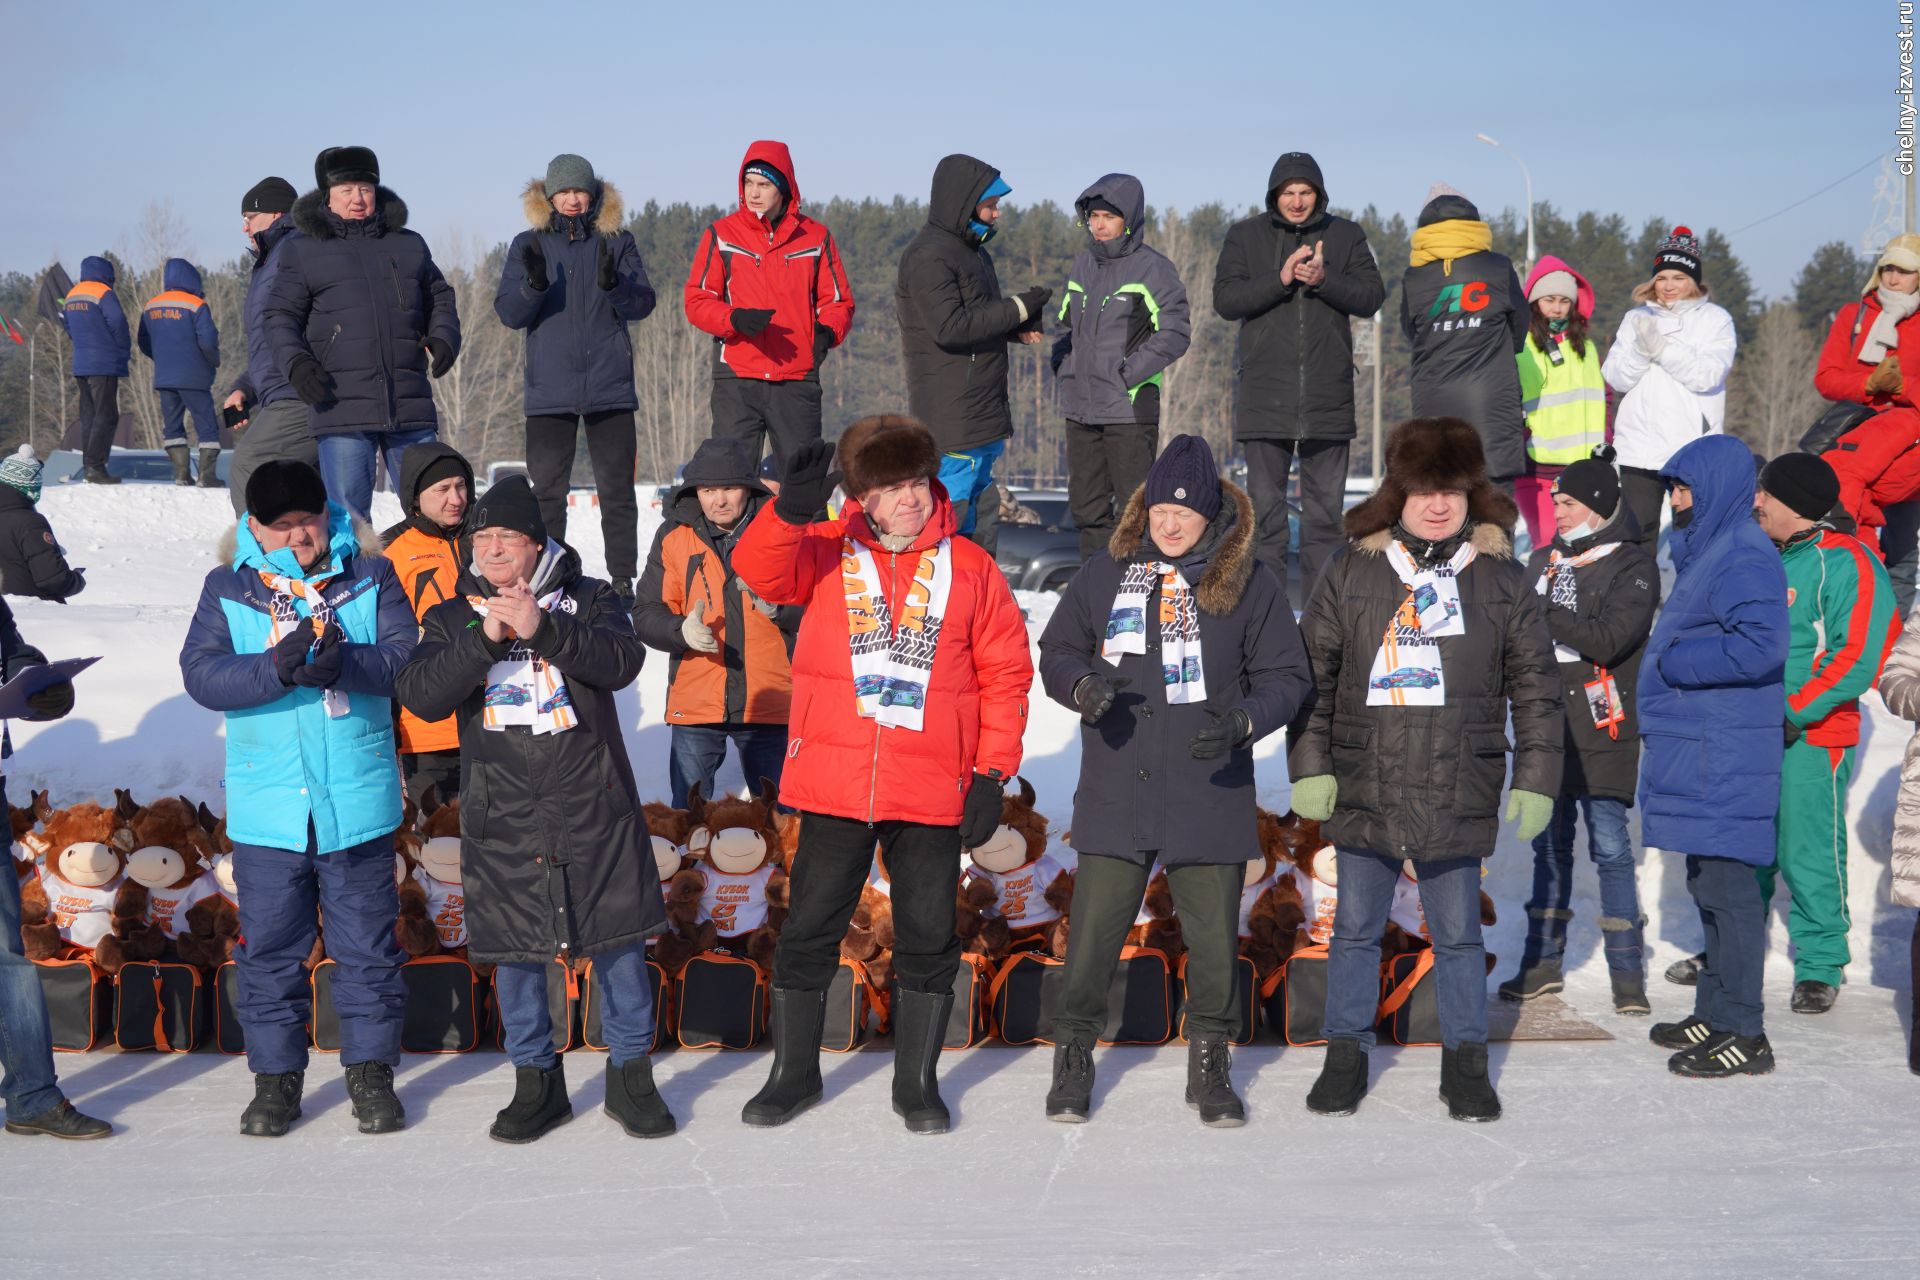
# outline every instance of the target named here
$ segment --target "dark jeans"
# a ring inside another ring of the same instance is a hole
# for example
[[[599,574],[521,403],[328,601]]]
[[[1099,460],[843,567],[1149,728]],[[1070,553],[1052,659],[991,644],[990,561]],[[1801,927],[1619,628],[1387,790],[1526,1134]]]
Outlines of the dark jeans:
[[[1340,846],[1337,851],[1338,899],[1327,967],[1326,1036],[1354,1038],[1370,1050],[1381,996],[1380,943],[1402,862],[1367,850]],[[1433,977],[1444,1046],[1451,1048],[1487,1041],[1486,974],[1479,910],[1482,861],[1474,857],[1418,862],[1419,893],[1434,952]]]
[[[1249,495],[1254,507],[1258,558],[1272,567],[1284,585],[1288,579],[1289,519],[1286,497],[1289,472],[1297,457],[1300,474],[1302,514],[1300,540],[1301,604],[1307,601],[1327,560],[1345,542],[1341,524],[1350,445],[1348,441],[1256,439],[1242,441],[1248,464]]]
[[[215,415],[211,393],[204,389],[156,388],[163,417],[163,441],[170,444],[186,442],[186,416],[191,412],[196,442],[202,445],[218,445],[220,420]]]
[[[455,749],[434,752],[402,753],[399,757],[407,795],[419,804],[429,786],[437,786],[440,799],[444,803],[457,798],[460,792],[460,751]]]
[[[237,516],[245,512],[245,491],[252,472],[265,462],[275,460],[300,460],[319,470],[318,445],[310,430],[308,405],[296,398],[285,398],[251,408],[249,423],[237,432],[228,480],[231,501]]]
[[[1656,556],[1665,488],[1657,470],[1623,466],[1619,468],[1622,496],[1640,526],[1639,543]]]
[[[1697,904],[1706,938],[1706,962],[1697,979],[1695,1013],[1715,1029],[1752,1037],[1763,1033],[1762,979],[1766,944],[1766,911],[1754,867],[1736,859],[1687,855],[1687,889]]]
[[[117,398],[121,379],[113,376],[75,376],[79,394],[79,416],[84,467],[104,470],[109,458],[120,415]]]
[[[1880,532],[1880,545],[1886,569],[1892,586],[1897,616],[1904,620],[1911,611],[1915,594],[1916,570],[1920,570],[1920,501],[1908,501],[1889,505],[1884,510],[1885,523]]]
[[[327,955],[336,962],[332,992],[340,1020],[340,1062],[347,1066],[374,1060],[397,1066],[406,990],[399,971],[406,958],[394,935],[398,907],[392,838],[384,836],[348,849],[322,853],[241,844],[235,847],[234,863],[242,941],[234,948],[238,982],[236,1013],[244,1031],[249,1066],[257,1075],[303,1071],[307,1065],[312,1001],[311,977],[301,965],[312,949],[320,917],[324,914]]]
[[[789,915],[780,936],[774,962],[773,985],[787,989],[825,991],[837,969],[839,946],[874,864],[876,841],[884,852],[888,868],[896,938],[893,964],[899,988],[933,994],[951,992],[961,948],[955,932],[960,856],[959,829],[885,820],[875,824],[803,811],[799,845],[792,867]]]
[[[583,415],[531,416],[526,421],[526,458],[530,480],[551,538],[564,542],[568,516],[567,495],[575,457],[577,433],[582,423],[597,491],[608,577],[631,580],[637,576],[637,535],[638,505],[635,487],[637,440],[634,412],[624,410]]]
[[[20,882],[11,867],[0,872],[0,1095],[8,1119],[19,1121],[43,1114],[63,1101],[62,1091],[57,1087],[49,1020],[37,970],[25,956],[21,934]],[[0,802],[5,802],[4,782],[0,782]]]
[[[822,390],[819,381],[807,379],[782,381],[716,376],[712,382],[711,401],[714,437],[732,437],[746,440],[757,463],[767,442],[783,475],[786,460],[799,445],[822,438]]]
[[[1157,452],[1158,423],[1090,425],[1066,420],[1065,435],[1070,510],[1079,532],[1080,555],[1083,562],[1107,545],[1120,514],[1136,489],[1142,484]]]
[[[591,957],[593,977],[603,1001],[601,1022],[612,1065],[617,1066],[648,1056],[654,1035],[654,1013],[644,943],[638,943]],[[493,979],[503,1028],[505,1049],[514,1066],[550,1069],[559,1061],[553,1045],[551,1016],[547,999],[547,964],[515,963],[498,964]]]
[[[1531,843],[1535,854],[1533,892],[1528,908],[1529,932],[1522,964],[1538,959],[1559,962],[1563,955],[1572,889],[1577,820],[1585,810],[1589,852],[1599,878],[1601,920],[1606,960],[1610,969],[1637,973],[1642,970],[1642,918],[1637,893],[1635,856],[1628,829],[1625,802],[1617,798],[1558,796],[1547,828]]]
[[[746,783],[757,793],[762,778],[779,785],[787,744],[787,726],[739,724],[687,725],[671,725],[669,765],[672,808],[685,808],[689,791],[697,783],[709,801],[714,797],[714,778],[723,761],[729,739],[735,746]]]
[[[1083,853],[1076,872],[1070,916],[1073,923],[1065,965],[1065,991],[1054,1024],[1054,1041],[1061,1044],[1070,1038],[1091,1044],[1105,1028],[1108,992],[1126,934],[1139,912],[1151,869],[1146,862]],[[1168,879],[1188,953],[1184,1010],[1189,1037],[1203,1033],[1232,1034],[1238,1021],[1235,963],[1238,947],[1238,909],[1244,865],[1187,864],[1168,868]]]
[[[425,427],[386,431],[329,432],[318,437],[319,466],[329,498],[363,520],[371,520],[370,508],[380,466],[384,460],[389,490],[398,496],[402,455],[408,447],[436,439],[436,428]]]

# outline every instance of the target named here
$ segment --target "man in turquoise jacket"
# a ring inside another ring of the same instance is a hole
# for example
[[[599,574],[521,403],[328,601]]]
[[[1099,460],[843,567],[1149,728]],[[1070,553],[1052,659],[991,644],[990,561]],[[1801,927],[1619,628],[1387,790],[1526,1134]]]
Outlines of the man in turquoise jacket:
[[[302,966],[324,915],[327,953],[337,964],[333,986],[348,1093],[362,1133],[404,1128],[404,1112],[392,1088],[404,1008],[392,837],[403,816],[392,723],[393,680],[418,638],[417,624],[393,569],[373,539],[363,545],[344,507],[328,503],[320,472],[305,462],[275,460],[252,472],[230,560],[209,572],[180,659],[187,693],[202,706],[226,713],[228,814],[242,943],[237,947],[238,1009],[257,1092],[241,1118],[244,1135],[281,1136],[299,1115],[311,1011],[311,983]]]

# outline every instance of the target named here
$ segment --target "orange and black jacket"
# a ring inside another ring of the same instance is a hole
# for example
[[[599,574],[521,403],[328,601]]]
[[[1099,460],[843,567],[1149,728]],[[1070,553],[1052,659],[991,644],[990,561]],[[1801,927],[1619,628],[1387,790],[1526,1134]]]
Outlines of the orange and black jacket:
[[[723,535],[701,514],[695,484],[677,489],[667,505],[667,518],[657,533],[636,591],[634,626],[644,644],[671,654],[666,721],[686,725],[787,723],[791,696],[790,654],[803,610],[795,605],[776,608],[771,619],[756,606],[731,566],[736,539],[771,496],[756,491],[733,535]],[[688,649],[681,624],[697,600],[706,602],[704,617],[721,646],[711,655]]]
[[[427,612],[438,603],[466,594],[460,584],[466,573],[461,541],[464,529],[444,530],[417,512],[419,479],[428,466],[446,456],[457,460],[466,471],[469,493],[473,492],[473,474],[465,459],[450,446],[436,441],[410,447],[404,454],[400,490],[409,518],[383,532],[382,541],[416,618],[423,621]],[[457,717],[428,722],[401,707],[398,718],[398,751],[408,754],[459,750]]]

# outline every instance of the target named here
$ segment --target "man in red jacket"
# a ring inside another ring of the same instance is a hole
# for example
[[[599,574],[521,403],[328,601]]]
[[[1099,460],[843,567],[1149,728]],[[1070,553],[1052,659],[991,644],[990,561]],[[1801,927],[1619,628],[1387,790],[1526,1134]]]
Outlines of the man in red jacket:
[[[711,225],[697,248],[684,294],[689,321],[716,339],[712,393],[713,435],[748,438],[756,457],[769,434],[774,456],[782,466],[800,444],[821,439],[820,365],[827,351],[847,340],[854,313],[852,293],[835,244],[825,226],[799,213],[800,193],[787,146],[778,141],[756,141],[749,146],[740,168],[740,209]]]
[[[733,567],[753,592],[771,603],[807,605],[792,660],[793,695],[780,801],[801,813],[801,835],[792,869],[790,909],[773,966],[771,1006],[775,1059],[768,1084],[742,1110],[748,1125],[781,1125],[822,1096],[818,1057],[826,998],[842,939],[879,847],[890,873],[898,988],[891,1008],[896,1051],[892,1104],[911,1132],[944,1133],[951,1123],[934,1075],[950,1012],[959,953],[954,908],[962,848],[983,844],[1000,822],[1003,783],[1018,770],[1032,668],[1024,619],[990,554],[954,535],[954,508],[937,481],[940,453],[929,430],[910,418],[882,414],[853,423],[840,440],[839,459],[849,497],[836,520],[809,523],[827,500],[834,447],[815,440],[794,450],[779,497],[753,519],[734,552]]]

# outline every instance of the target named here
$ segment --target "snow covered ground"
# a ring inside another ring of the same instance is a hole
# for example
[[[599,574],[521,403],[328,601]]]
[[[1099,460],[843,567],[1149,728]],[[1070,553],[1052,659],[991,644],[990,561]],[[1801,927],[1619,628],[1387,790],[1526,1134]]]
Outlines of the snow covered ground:
[[[1182,1047],[1105,1052],[1093,1124],[1068,1128],[1041,1119],[1049,1053],[988,1047],[946,1055],[943,1075],[958,1125],[947,1138],[909,1138],[888,1110],[889,1055],[870,1051],[827,1062],[827,1102],[783,1131],[747,1131],[736,1113],[764,1075],[764,1054],[663,1053],[657,1069],[682,1133],[641,1145],[600,1116],[602,1054],[568,1056],[579,1120],[529,1149],[489,1143],[483,1129],[512,1090],[511,1069],[497,1053],[406,1060],[399,1081],[413,1127],[389,1138],[357,1136],[332,1062],[315,1059],[306,1120],[282,1142],[241,1140],[234,1123],[251,1090],[243,1063],[210,1054],[61,1056],[64,1082],[79,1102],[122,1127],[115,1141],[83,1146],[0,1139],[0,1277],[101,1262],[144,1275],[353,1276],[372,1270],[471,1276],[735,1275],[764,1266],[779,1276],[1041,1274],[1204,1276],[1299,1270],[1493,1276],[1618,1276],[1623,1269],[1767,1276],[1915,1275],[1916,1082],[1903,1061],[1910,913],[1886,906],[1892,814],[1907,727],[1870,699],[1852,799],[1854,964],[1838,1010],[1821,1020],[1788,1014],[1784,923],[1776,920],[1767,998],[1780,1069],[1768,1079],[1703,1084],[1671,1077],[1638,1020],[1610,1014],[1591,866],[1581,865],[1567,1001],[1616,1040],[1496,1045],[1493,1058],[1508,1116],[1496,1126],[1455,1125],[1435,1098],[1437,1050],[1380,1050],[1372,1095],[1354,1120],[1320,1120],[1301,1108],[1321,1051],[1261,1045],[1239,1051],[1237,1075],[1253,1114],[1244,1130],[1204,1131],[1181,1103]],[[54,657],[106,655],[80,680],[76,713],[55,725],[15,725],[9,794],[47,786],[55,803],[182,792],[222,810],[220,721],[181,692],[176,654],[230,509],[225,493],[129,485],[50,488],[41,505],[90,587],[72,606],[12,600],[24,635]],[[1700,942],[1680,864],[1654,854],[1643,865],[1657,1017],[1680,1017],[1691,995],[1657,980],[1659,969]],[[1035,694],[1024,770],[1059,831],[1068,827],[1078,762],[1077,717]],[[655,660],[621,702],[637,776],[664,795],[668,732],[661,720],[666,664]],[[1519,950],[1531,852],[1507,836],[1486,880],[1503,917],[1489,939],[1506,977]],[[1284,811],[1289,788],[1278,742],[1260,748],[1261,802]],[[596,513],[583,511],[570,530],[592,573],[603,568]],[[1027,597],[1036,635],[1051,601]],[[398,518],[385,494],[375,516]]]

